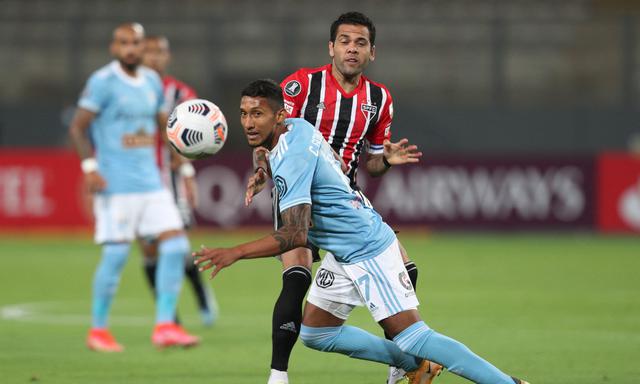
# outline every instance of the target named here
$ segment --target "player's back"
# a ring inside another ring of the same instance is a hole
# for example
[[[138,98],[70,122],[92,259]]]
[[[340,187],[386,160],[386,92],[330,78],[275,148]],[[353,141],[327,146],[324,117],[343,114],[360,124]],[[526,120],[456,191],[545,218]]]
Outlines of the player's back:
[[[123,71],[118,62],[114,61],[94,73],[89,79],[78,105],[97,114],[90,127],[92,141],[95,148],[100,172],[107,181],[106,193],[146,192],[160,189],[162,186],[156,161],[154,145],[157,128],[157,114],[163,102],[161,81],[154,71],[144,67],[138,68],[137,77],[130,77]]]
[[[376,256],[389,246],[395,238],[392,229],[382,221],[381,217],[356,194],[349,185],[349,180],[341,171],[339,162],[334,158],[331,148],[320,132],[303,119],[286,119],[289,131],[281,136],[278,144],[270,156],[271,166],[280,201],[280,211],[299,204],[311,203],[312,213],[312,225],[309,231],[309,239],[317,246],[333,253],[338,261],[345,263],[355,262]]]

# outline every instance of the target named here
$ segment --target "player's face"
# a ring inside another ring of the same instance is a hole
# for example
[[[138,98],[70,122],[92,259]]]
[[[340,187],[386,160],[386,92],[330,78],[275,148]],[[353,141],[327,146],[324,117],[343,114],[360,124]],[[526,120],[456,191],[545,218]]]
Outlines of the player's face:
[[[144,50],[144,38],[143,34],[133,28],[121,27],[116,30],[114,34],[114,38],[111,45],[111,53],[124,67],[130,70],[135,70],[141,63]]]
[[[263,146],[269,149],[273,147],[273,139],[276,128],[278,124],[283,122],[286,116],[284,107],[275,112],[267,99],[263,97],[257,97],[243,96],[241,100],[240,111],[240,118],[249,146],[254,147]]]
[[[329,42],[329,52],[330,56],[333,60],[334,67],[346,78],[352,78],[361,74],[371,61],[375,60],[375,47],[371,45],[369,38],[369,31],[367,26],[343,24],[337,28],[335,42]]]
[[[143,64],[153,69],[157,72],[161,74],[165,73],[170,58],[169,45],[167,39],[159,39],[154,38],[150,39],[146,39],[144,49]]]

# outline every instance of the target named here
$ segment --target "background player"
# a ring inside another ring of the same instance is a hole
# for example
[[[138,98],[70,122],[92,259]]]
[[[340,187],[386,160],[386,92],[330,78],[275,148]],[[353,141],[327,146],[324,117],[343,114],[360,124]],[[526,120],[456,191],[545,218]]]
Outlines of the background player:
[[[197,202],[195,179],[195,170],[191,163],[186,161],[179,164],[175,161],[171,161],[171,151],[158,134],[158,159],[162,177],[166,185],[172,193],[180,212],[186,229],[194,224],[193,209]],[[170,112],[179,104],[188,100],[197,98],[196,92],[190,86],[167,74],[167,70],[171,57],[169,41],[166,36],[146,36],[143,64],[155,70],[162,79],[165,105],[163,109]],[[218,306],[211,288],[203,285],[199,274],[193,263],[189,254],[185,266],[185,273],[193,289],[199,308],[202,320],[205,325],[212,325],[218,317]],[[151,288],[155,291],[155,280],[157,265],[157,239],[151,238],[145,238],[139,240],[144,254],[144,267],[147,280]]]
[[[151,70],[140,66],[144,44],[144,29],[139,23],[121,24],[114,30],[110,50],[115,60],[92,74],[79,100],[78,107],[70,126],[71,138],[82,161],[82,168],[88,189],[95,194],[94,211],[96,222],[95,242],[102,245],[102,257],[94,275],[92,305],[92,325],[87,340],[88,347],[97,351],[118,352],[124,349],[115,340],[107,328],[108,313],[120,279],[121,272],[129,254],[131,241],[137,236],[155,236],[158,240],[159,260],[157,272],[156,305],[156,324],[152,336],[152,344],[161,347],[175,345],[196,345],[200,339],[187,333],[174,322],[176,308],[183,277],[185,254],[189,252],[189,245],[178,210],[169,192],[163,187],[155,155],[155,140],[158,126],[166,126],[166,114],[162,108],[163,101],[162,84],[157,74]]]
[[[393,231],[350,185],[348,178],[342,173],[329,145],[315,128],[303,119],[286,119],[281,89],[274,81],[258,80],[243,89],[240,110],[241,122],[250,147],[262,146],[270,150],[268,169],[276,185],[283,224],[281,228],[263,238],[230,248],[208,249],[204,247],[195,254],[202,269],[212,269],[211,278],[237,260],[273,256],[306,244],[307,238],[319,248],[327,250],[307,300],[301,333],[304,344],[320,351],[341,353],[356,358],[396,365],[411,372],[411,383],[430,383],[441,367],[426,360],[438,361],[454,373],[474,382],[484,384],[525,384],[521,380],[508,376],[458,342],[432,330],[422,321],[417,310],[418,301],[402,261],[397,239]],[[374,318],[394,340],[385,340],[356,327],[343,325],[355,305],[366,306]]]
[[[360,155],[367,151],[366,168],[371,176],[381,176],[393,165],[417,162],[421,152],[412,152],[416,146],[409,146],[406,138],[394,144],[390,142],[393,105],[391,94],[385,86],[367,78],[363,73],[369,63],[375,59],[375,26],[367,16],[357,12],[341,14],[332,24],[330,29],[329,54],[332,60],[331,64],[312,69],[303,68],[290,75],[282,81],[285,107],[289,117],[302,117],[316,127],[347,166],[346,173],[354,190],[360,192],[357,182],[357,171]],[[287,370],[291,352],[298,336],[302,304],[306,291],[311,283],[311,251],[302,247],[282,255],[283,270],[283,287],[274,309],[272,332],[273,349],[269,384],[288,383]],[[418,273],[417,267],[407,256],[404,248],[400,245],[404,262],[411,282],[415,289]],[[250,180],[248,188],[249,200],[255,185],[265,180],[263,172],[259,169],[254,179]],[[390,366],[388,383],[395,383],[405,373]],[[364,201],[369,204],[365,196],[360,194]]]

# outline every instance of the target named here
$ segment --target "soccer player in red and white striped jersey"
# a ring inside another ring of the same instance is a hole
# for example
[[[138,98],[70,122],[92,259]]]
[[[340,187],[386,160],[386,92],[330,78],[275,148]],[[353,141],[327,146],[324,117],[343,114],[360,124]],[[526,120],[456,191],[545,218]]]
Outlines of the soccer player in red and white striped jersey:
[[[169,114],[178,104],[198,97],[193,88],[181,81],[167,74],[166,70],[170,60],[170,48],[168,39],[164,36],[146,36],[145,41],[145,49],[143,59],[143,64],[155,70],[160,76],[163,82],[164,103],[163,109]],[[158,136],[158,162],[163,180],[173,194],[186,227],[192,226],[193,220],[192,209],[196,201],[195,170],[189,162],[184,163],[177,168],[171,162],[168,148],[162,139]],[[191,260],[187,260],[185,266],[185,274],[191,284],[199,306],[202,320],[205,325],[211,325],[216,321],[218,314],[217,304],[211,288],[204,285],[197,270]],[[147,279],[151,287],[155,287],[155,274],[157,260],[155,256],[156,250],[154,239],[140,239],[145,259],[144,267]],[[163,126],[160,131],[165,131]]]
[[[393,113],[393,101],[390,93],[385,86],[367,78],[363,73],[368,64],[375,59],[375,27],[369,18],[359,12],[350,12],[342,15],[331,25],[328,47],[332,63],[313,69],[300,69],[284,79],[282,84],[285,107],[289,116],[304,118],[318,129],[346,165],[346,173],[354,190],[359,191],[357,184],[357,171],[360,155],[366,151],[366,169],[371,176],[381,176],[393,165],[417,162],[421,154],[415,145],[409,145],[405,138],[395,143],[390,142]],[[307,248],[298,248],[282,255],[283,271],[283,287],[275,306],[273,316],[271,373],[268,384],[288,384],[288,361],[300,328],[300,315],[303,298],[311,283],[312,252]],[[416,286],[417,268],[400,246],[411,283]],[[391,367],[387,382],[395,383],[403,377],[405,372]],[[370,204],[361,192],[362,200]],[[252,193],[248,191],[248,203]]]

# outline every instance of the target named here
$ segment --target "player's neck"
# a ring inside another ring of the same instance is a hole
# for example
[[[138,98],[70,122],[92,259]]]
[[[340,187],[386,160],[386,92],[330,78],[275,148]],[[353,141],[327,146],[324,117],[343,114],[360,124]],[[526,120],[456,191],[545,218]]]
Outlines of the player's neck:
[[[338,83],[345,93],[350,93],[358,86],[362,73],[358,73],[358,74],[351,77],[346,77],[339,71],[335,65],[332,65],[331,73],[334,78]]]
[[[282,124],[278,124],[275,129],[272,136],[269,150],[271,151],[275,148],[279,141],[280,136],[287,131],[286,125],[283,122]]]
[[[119,63],[119,65],[123,72],[128,76],[134,78],[136,78],[138,73],[138,66],[131,68],[126,66],[121,63]]]

